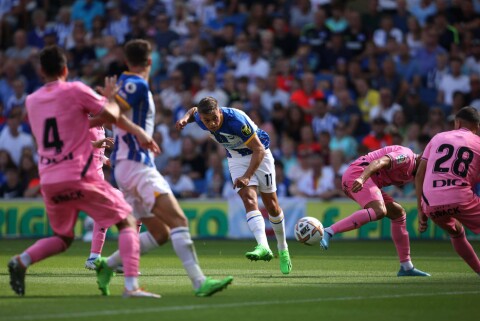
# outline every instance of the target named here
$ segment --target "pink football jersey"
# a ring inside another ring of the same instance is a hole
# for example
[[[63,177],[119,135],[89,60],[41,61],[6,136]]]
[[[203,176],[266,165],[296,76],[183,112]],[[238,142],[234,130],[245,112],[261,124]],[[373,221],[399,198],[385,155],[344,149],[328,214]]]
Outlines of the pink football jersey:
[[[391,160],[391,167],[382,169],[371,176],[376,185],[381,188],[389,185],[401,186],[409,182],[413,181],[414,177],[413,173],[414,173],[416,166],[416,155],[408,148],[397,145],[392,145],[374,151],[369,153],[365,156],[360,158],[360,160],[366,159],[364,161],[369,163],[384,156],[388,156]]]
[[[444,132],[435,135],[426,147],[421,159],[427,160],[427,164],[423,188],[424,201],[430,206],[444,205],[449,204],[459,204],[471,201],[474,197],[473,186],[477,183],[480,167],[480,137],[465,128]]]
[[[38,146],[39,162],[39,169],[41,184],[48,184],[79,180],[84,176],[89,176],[95,173],[95,168],[89,164],[93,149],[89,134],[89,125],[88,114],[96,115],[102,110],[105,103],[105,98],[97,94],[90,88],[79,82],[54,81],[46,84],[35,92],[27,97],[26,106],[33,133]]]
[[[101,172],[103,168],[103,164],[105,156],[105,148],[94,148],[93,151],[93,155],[92,166],[99,172]],[[89,133],[91,142],[96,141],[106,138],[105,137],[105,132],[104,127],[100,126],[98,127],[94,127],[90,128]]]

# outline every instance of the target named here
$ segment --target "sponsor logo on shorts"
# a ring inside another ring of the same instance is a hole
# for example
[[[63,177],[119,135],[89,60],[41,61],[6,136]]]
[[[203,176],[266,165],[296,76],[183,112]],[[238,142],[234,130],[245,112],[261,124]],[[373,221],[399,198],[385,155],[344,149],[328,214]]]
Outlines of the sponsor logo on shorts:
[[[247,124],[246,123],[243,127],[242,125],[241,131],[243,135],[247,136],[251,135],[252,131],[251,127]]]
[[[73,191],[66,193],[54,195],[51,199],[55,204],[57,204],[70,201],[79,200],[84,198],[84,193],[83,195],[82,191],[78,190],[79,191]]]
[[[40,159],[40,163],[43,165],[53,165],[58,164],[64,161],[73,160],[74,157],[73,152],[68,153],[70,154],[65,155],[62,157],[50,157],[52,158],[41,156]]]
[[[445,216],[449,216],[457,214],[460,214],[461,212],[459,209],[459,207],[454,207],[456,208],[441,209],[430,212],[428,216],[432,218],[437,218]]]

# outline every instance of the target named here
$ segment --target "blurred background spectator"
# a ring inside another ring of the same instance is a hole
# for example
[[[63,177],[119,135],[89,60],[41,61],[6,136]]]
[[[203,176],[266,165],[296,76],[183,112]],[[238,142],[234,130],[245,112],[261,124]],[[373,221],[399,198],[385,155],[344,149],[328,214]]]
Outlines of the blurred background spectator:
[[[295,0],[287,1],[151,0],[145,1],[99,0],[32,1],[14,0],[0,4],[0,180],[2,197],[40,197],[37,173],[32,165],[38,161],[25,110],[25,97],[42,85],[37,52],[46,45],[56,43],[65,49],[69,58],[69,80],[79,80],[95,88],[106,75],[118,75],[126,70],[122,47],[128,39],[143,38],[151,42],[153,47],[150,85],[157,111],[154,138],[162,146],[163,154],[154,159],[157,169],[168,176],[173,186],[180,185],[178,195],[192,197],[221,197],[231,186],[223,152],[208,140],[208,134],[193,124],[180,134],[174,128],[173,123],[204,96],[214,96],[221,105],[243,109],[263,129],[271,135],[271,149],[277,159],[277,179],[280,196],[305,195],[327,199],[339,196],[338,180],[345,165],[363,153],[390,144],[403,144],[419,154],[432,135],[451,128],[451,119],[458,109],[469,104],[480,110],[480,18],[477,1],[420,0],[416,1]],[[414,197],[410,188],[391,192],[408,197]]]

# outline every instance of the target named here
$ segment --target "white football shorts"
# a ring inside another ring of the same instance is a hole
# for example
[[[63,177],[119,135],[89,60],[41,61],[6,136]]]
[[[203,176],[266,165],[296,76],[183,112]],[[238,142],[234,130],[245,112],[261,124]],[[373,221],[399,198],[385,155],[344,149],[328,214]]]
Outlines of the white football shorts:
[[[150,167],[144,164],[130,160],[120,160],[115,164],[114,171],[115,180],[119,188],[123,193],[126,201],[130,204],[133,209],[135,218],[138,219],[155,216],[152,212],[155,202],[157,196],[164,194],[172,194],[172,191],[168,183],[155,167]]]
[[[258,186],[259,191],[263,193],[272,193],[277,191],[276,185],[274,159],[270,149],[266,149],[266,154],[260,165],[254,174],[251,178],[248,186]],[[232,179],[233,184],[235,181],[235,179],[241,177],[245,172],[249,166],[251,159],[252,155],[248,155],[242,157],[228,158],[228,164]],[[235,188],[236,192],[240,190],[239,188]]]

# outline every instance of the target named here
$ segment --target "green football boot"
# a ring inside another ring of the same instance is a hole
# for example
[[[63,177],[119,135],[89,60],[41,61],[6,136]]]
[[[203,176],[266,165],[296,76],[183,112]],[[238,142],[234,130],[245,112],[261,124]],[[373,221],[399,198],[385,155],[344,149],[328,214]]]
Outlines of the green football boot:
[[[107,259],[103,257],[98,257],[94,262],[94,263],[96,267],[97,281],[98,287],[104,296],[108,296],[110,295],[110,291],[109,286],[111,278],[115,275],[114,270],[107,265]]]
[[[211,296],[212,295],[225,289],[228,285],[232,283],[233,279],[233,277],[229,276],[221,280],[218,280],[207,277],[200,287],[200,288],[194,291],[196,296],[203,297]]]
[[[292,269],[292,265],[288,249],[283,250],[279,251],[280,267],[281,272],[284,274],[289,274]]]
[[[252,261],[259,261],[257,260],[269,261],[273,258],[273,254],[271,250],[267,248],[262,245],[258,244],[253,251],[245,253],[246,258],[250,259]]]

